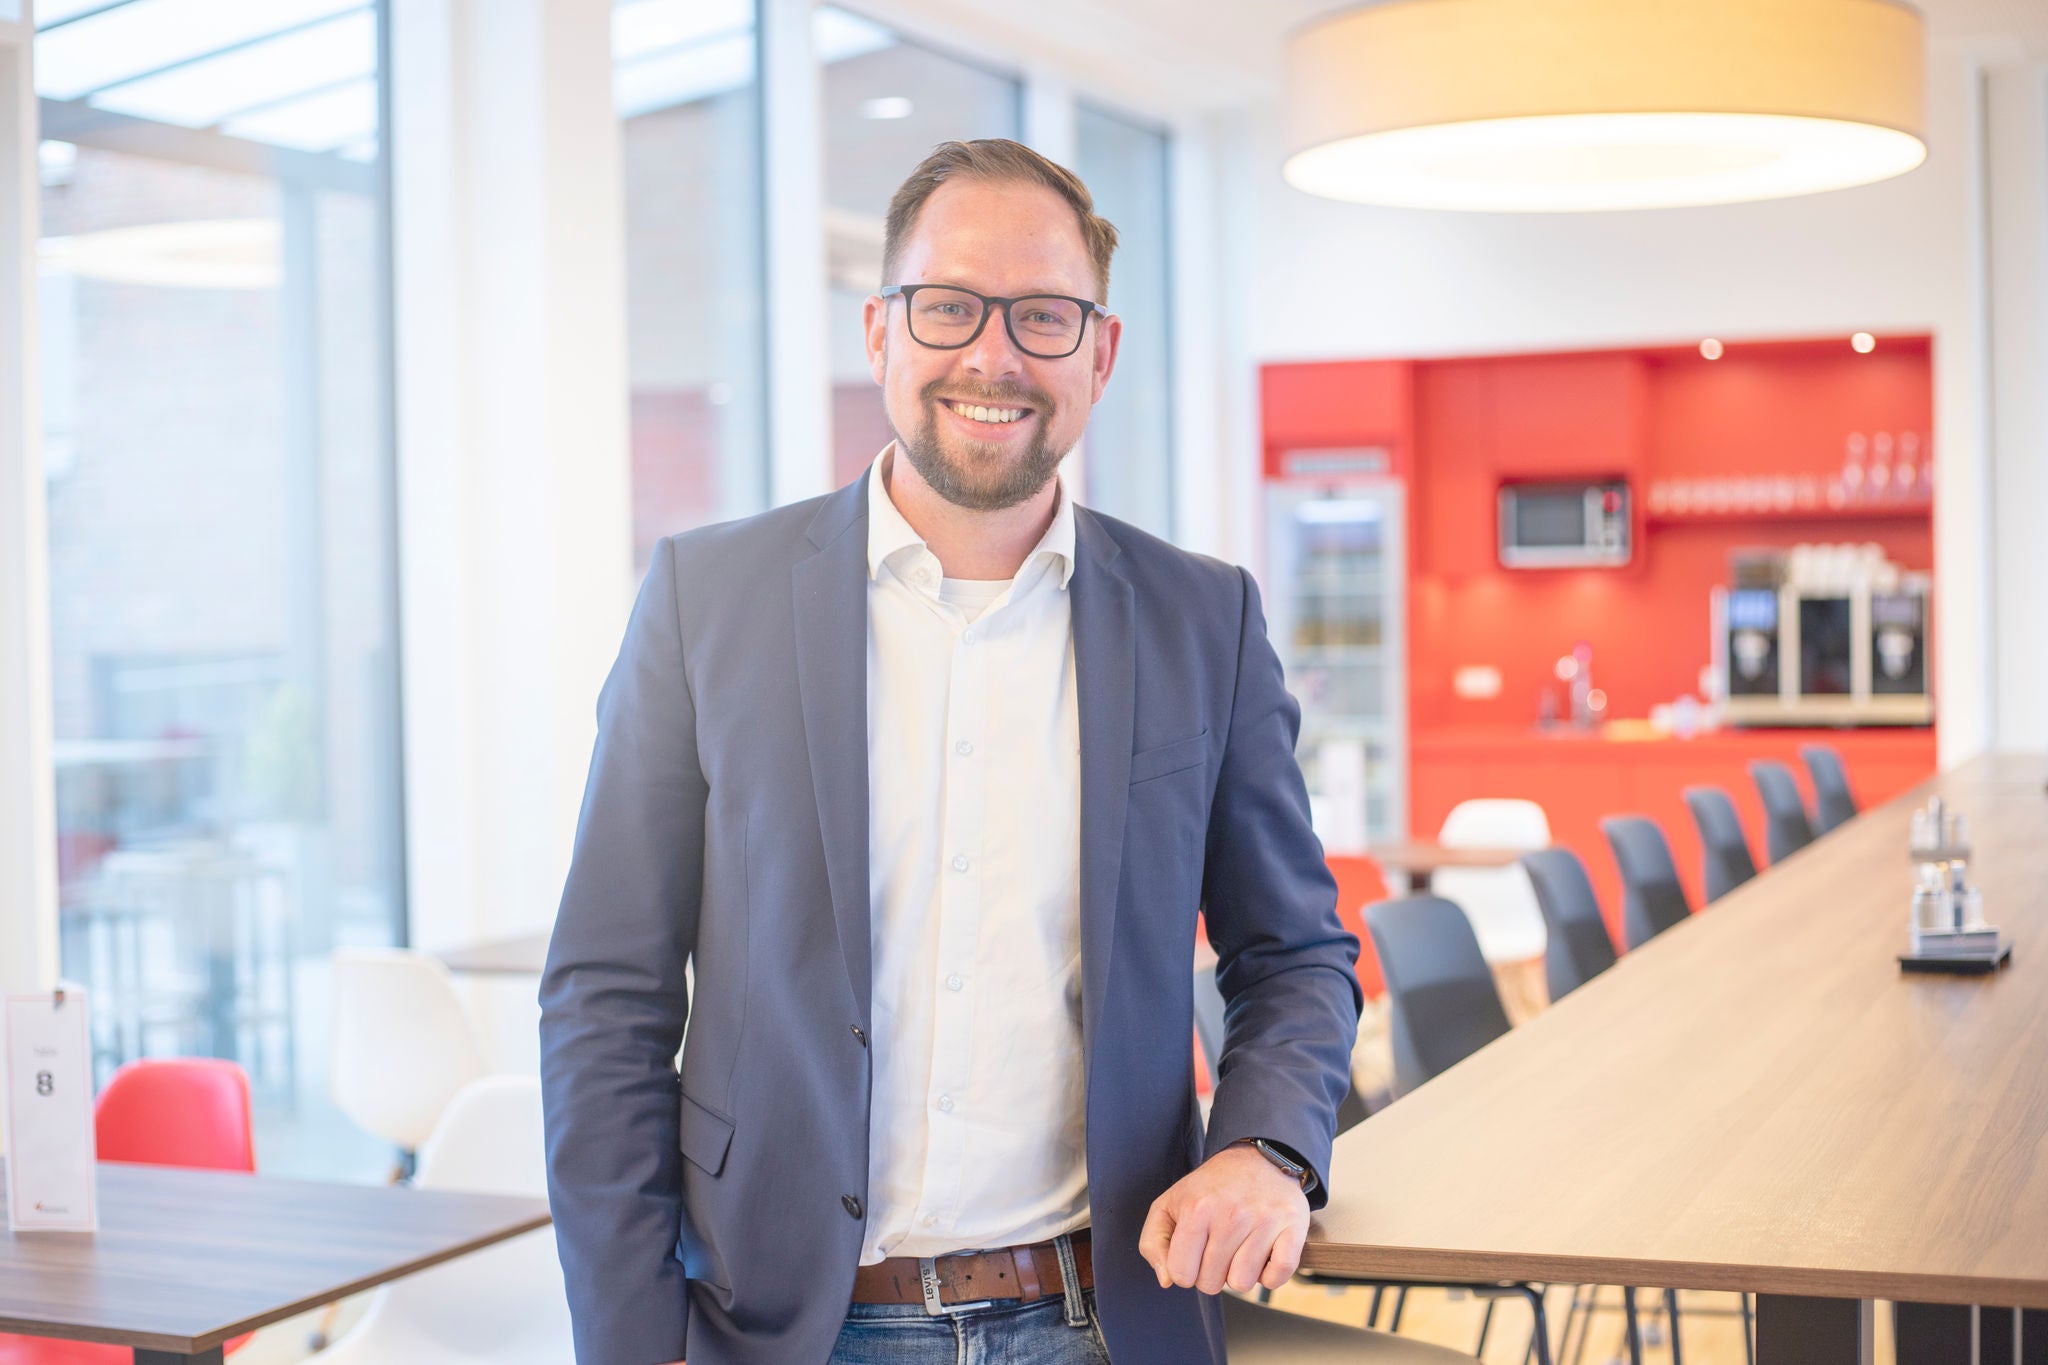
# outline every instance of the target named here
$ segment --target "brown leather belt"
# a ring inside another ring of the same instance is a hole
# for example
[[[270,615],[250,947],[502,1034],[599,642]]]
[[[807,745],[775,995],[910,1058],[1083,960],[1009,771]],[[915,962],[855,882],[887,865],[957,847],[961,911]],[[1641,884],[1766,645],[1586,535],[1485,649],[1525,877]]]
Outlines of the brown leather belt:
[[[1064,1277],[1053,1241],[1033,1245],[947,1255],[934,1258],[897,1257],[857,1267],[851,1302],[867,1304],[928,1304],[924,1277],[927,1264],[936,1278],[937,1302],[946,1307],[1003,1299],[1019,1299],[1027,1303],[1065,1293]],[[1071,1234],[1081,1290],[1093,1289],[1092,1258],[1089,1230],[1083,1229]]]

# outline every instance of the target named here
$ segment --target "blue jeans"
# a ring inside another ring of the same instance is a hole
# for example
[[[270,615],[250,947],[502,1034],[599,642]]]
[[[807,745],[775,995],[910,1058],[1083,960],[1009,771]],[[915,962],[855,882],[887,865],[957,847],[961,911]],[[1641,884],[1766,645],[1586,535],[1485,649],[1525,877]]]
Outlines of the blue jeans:
[[[1086,1324],[1069,1326],[1064,1298],[1055,1294],[1030,1304],[999,1299],[993,1306],[930,1317],[922,1304],[852,1304],[828,1365],[1111,1365],[1095,1309],[1093,1289],[1082,1292]]]

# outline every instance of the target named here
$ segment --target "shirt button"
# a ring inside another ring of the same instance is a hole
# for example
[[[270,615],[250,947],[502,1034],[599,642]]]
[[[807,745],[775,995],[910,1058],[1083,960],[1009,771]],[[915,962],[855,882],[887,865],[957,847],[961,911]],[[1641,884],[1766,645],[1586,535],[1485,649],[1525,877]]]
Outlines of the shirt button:
[[[941,1095],[937,1101],[937,1107],[942,1112],[951,1112],[954,1107],[954,1101],[949,1095]]]
[[[863,1218],[863,1210],[861,1200],[851,1195],[844,1195],[842,1199],[842,1204],[849,1216],[857,1220]]]
[[[962,989],[964,984],[962,978],[956,974],[947,976],[945,983],[948,989],[954,991],[958,991]]]
[[[973,753],[974,746],[970,741],[962,740],[956,743],[955,749],[957,754],[961,756],[967,756]]]
[[[970,645],[976,642],[977,638],[976,630],[970,627],[963,632],[962,638],[963,642]]]
[[[932,1214],[925,1214],[921,1220],[922,1224],[927,1227],[935,1227],[938,1222],[937,1216]]]
[[[957,872],[963,872],[967,871],[970,865],[969,860],[963,856],[955,856],[951,861],[951,867]]]

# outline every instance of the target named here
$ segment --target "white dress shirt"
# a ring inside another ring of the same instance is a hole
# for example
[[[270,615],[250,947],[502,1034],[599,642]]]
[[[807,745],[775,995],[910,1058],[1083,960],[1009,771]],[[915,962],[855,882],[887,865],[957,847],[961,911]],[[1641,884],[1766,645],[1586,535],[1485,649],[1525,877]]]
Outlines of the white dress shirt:
[[[1063,487],[1053,522],[1012,581],[987,583],[943,580],[939,561],[898,511],[885,488],[894,444],[880,454],[869,477],[868,698],[873,1052],[868,1213],[860,1263],[1044,1241],[1088,1224],[1079,913],[1080,772],[1078,714],[1068,586],[1074,563],[1074,517]]]

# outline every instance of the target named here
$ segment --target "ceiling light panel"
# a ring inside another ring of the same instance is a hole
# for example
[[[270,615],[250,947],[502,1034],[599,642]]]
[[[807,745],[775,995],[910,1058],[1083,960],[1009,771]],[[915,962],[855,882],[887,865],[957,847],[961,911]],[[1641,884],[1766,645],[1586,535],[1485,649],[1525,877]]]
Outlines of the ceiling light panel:
[[[228,135],[278,146],[314,152],[334,151],[375,136],[378,125],[377,81],[371,78],[227,120],[221,130]]]
[[[129,115],[194,128],[210,127],[233,115],[354,80],[374,78],[377,65],[377,25],[374,11],[366,8],[291,33],[200,60],[163,74],[122,85],[92,99],[93,106]]]
[[[52,99],[74,99],[107,86],[319,19],[364,7],[362,0],[135,0],[37,36],[34,66],[38,93]]]

